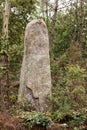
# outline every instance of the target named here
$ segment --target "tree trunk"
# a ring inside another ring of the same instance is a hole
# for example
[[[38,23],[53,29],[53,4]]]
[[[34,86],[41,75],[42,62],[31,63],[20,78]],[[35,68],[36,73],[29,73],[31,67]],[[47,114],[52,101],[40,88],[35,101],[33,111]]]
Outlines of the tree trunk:
[[[3,42],[5,45],[4,46],[6,47],[3,48],[2,59],[2,72],[1,87],[1,93],[2,103],[2,107],[1,107],[3,111],[4,111],[4,110],[6,106],[5,107],[6,103],[8,107],[9,99],[9,82],[8,67],[8,29],[9,19],[10,9],[9,2],[6,0],[5,2],[5,6],[3,12]]]
[[[80,0],[80,20],[79,18],[80,22],[79,33],[80,37],[79,38],[81,48],[82,48],[83,40],[83,8],[84,0]]]
[[[47,28],[48,26],[48,1],[46,0],[46,16]]]
[[[51,25],[52,25],[51,28],[52,32],[51,30],[49,41],[50,43],[50,47],[52,47],[53,39],[54,41],[54,36],[55,26],[57,13],[58,7],[58,0],[56,0],[55,3],[55,7],[53,19]]]

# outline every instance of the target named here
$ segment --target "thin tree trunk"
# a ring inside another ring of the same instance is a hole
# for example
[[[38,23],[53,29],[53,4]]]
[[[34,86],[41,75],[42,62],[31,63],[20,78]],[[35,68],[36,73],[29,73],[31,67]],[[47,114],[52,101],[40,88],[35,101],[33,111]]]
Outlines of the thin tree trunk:
[[[54,41],[54,36],[55,26],[57,13],[58,7],[58,1],[60,0],[56,0],[55,3],[55,7],[53,19],[51,25],[52,25],[51,28],[52,31],[51,31],[49,39],[50,45],[50,47],[52,47],[53,39]]]
[[[48,25],[48,1],[46,0],[46,17],[47,27]]]
[[[2,103],[3,107],[2,105],[3,112],[5,108],[5,105],[6,101],[8,106],[9,100],[9,82],[8,67],[8,29],[9,19],[10,9],[9,2],[6,0],[5,2],[5,6],[3,12],[3,38],[5,46],[3,50],[2,57],[2,72],[1,87],[1,94],[2,98],[1,96],[2,100]]]
[[[44,6],[45,3],[44,0],[40,0],[40,6],[42,10],[43,16],[44,17],[45,17]]]
[[[75,33],[76,39],[75,39],[78,43],[79,39],[79,22],[78,15],[79,17],[78,12],[78,8],[79,10],[78,5],[78,0],[76,2],[76,10],[75,14],[76,24],[77,25],[76,28]]]
[[[80,20],[79,33],[79,40],[81,48],[82,48],[83,40],[83,10],[84,0],[80,0],[80,19],[78,20]]]

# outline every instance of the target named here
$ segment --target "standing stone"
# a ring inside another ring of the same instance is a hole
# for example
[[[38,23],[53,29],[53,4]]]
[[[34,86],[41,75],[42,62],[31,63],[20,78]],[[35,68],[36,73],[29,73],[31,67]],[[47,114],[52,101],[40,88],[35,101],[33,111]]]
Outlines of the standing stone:
[[[49,44],[48,33],[46,25],[43,21],[44,20],[34,20],[28,24],[25,31],[24,51],[23,63],[22,64],[20,80],[19,96],[18,99],[20,103],[24,98],[27,99],[28,102],[32,104],[36,111],[44,111],[42,112],[48,111],[49,105],[46,100],[48,96],[51,96],[51,80],[50,67],[49,50]]]

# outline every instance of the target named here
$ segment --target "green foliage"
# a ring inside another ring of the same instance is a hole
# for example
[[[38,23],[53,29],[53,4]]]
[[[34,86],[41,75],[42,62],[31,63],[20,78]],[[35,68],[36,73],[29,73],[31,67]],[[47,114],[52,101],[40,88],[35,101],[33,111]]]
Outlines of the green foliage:
[[[52,120],[55,122],[59,122],[63,119],[64,115],[63,117],[63,112],[60,112],[58,109],[57,111],[52,113]]]
[[[51,125],[51,119],[55,122],[64,123],[66,123],[69,130],[71,129],[74,130],[81,130],[85,129],[84,123],[86,122],[87,124],[87,108],[86,110],[87,104],[87,82],[86,84],[87,78],[87,71],[86,73],[87,67],[87,59],[86,61],[87,55],[87,28],[86,30],[87,24],[87,3],[84,4],[84,8],[83,35],[83,45],[82,52],[79,49],[77,43],[75,44],[71,44],[72,42],[70,41],[79,41],[79,23],[77,15],[79,8],[76,7],[76,3],[71,6],[73,7],[68,9],[66,13],[61,13],[63,12],[58,11],[57,19],[54,34],[55,32],[53,44],[51,52],[51,63],[52,83],[53,87],[52,88],[52,97],[53,95],[52,102],[53,109],[51,117],[52,118],[50,118],[49,114],[47,114],[39,112],[27,112],[33,110],[33,109],[32,105],[28,103],[24,100],[20,106],[20,111],[24,110],[25,112],[21,112],[20,116],[23,120],[26,125],[26,129],[27,129],[34,126],[35,125],[39,125],[43,127],[47,127]],[[8,54],[9,62],[9,78],[10,84],[14,81],[19,81],[19,77],[21,64],[23,53],[24,32],[26,24],[34,18],[36,17],[46,19],[41,16],[41,14],[39,17],[36,11],[36,5],[37,1],[35,0],[10,0],[11,4],[11,8],[9,24]],[[11,105],[10,110],[12,115],[14,115],[14,113],[18,114],[19,110],[16,105],[17,98],[18,92],[18,88],[15,89],[13,86],[10,86],[10,95],[9,97]],[[2,32],[0,32],[0,55],[4,54],[3,53],[7,54],[6,49],[6,45],[2,36]],[[0,26],[0,30],[2,30],[3,21],[3,17],[2,13],[3,7],[1,4],[6,1],[4,0],[0,0]],[[47,20],[47,24],[49,33],[50,33],[51,23],[52,18]],[[78,62],[78,58],[80,57],[80,53],[82,53],[83,53],[81,64],[76,64],[80,62]],[[74,65],[71,61],[69,60],[74,61]],[[0,60],[0,67],[1,65],[1,58]],[[1,76],[1,70],[0,72],[0,78]]]
[[[67,17],[67,16],[61,13],[58,13],[57,20],[55,28],[55,37],[53,42],[52,51],[54,55],[55,58],[57,58],[61,55],[63,55],[68,47],[70,46],[71,37],[70,33],[71,35],[70,22],[66,20],[69,20],[65,18]]]
[[[77,7],[77,2],[75,2],[72,6],[71,8],[68,8],[65,14],[60,11],[58,12],[57,17],[55,29],[55,34],[52,48],[52,52],[54,56],[55,59],[60,57],[60,56],[64,54],[69,47],[72,41],[79,41],[80,37],[79,30],[80,27],[79,22],[79,7]],[[86,58],[87,58],[87,34],[86,36],[87,32],[87,17],[86,19],[87,13],[87,3],[84,4],[83,20],[83,57]],[[49,31],[50,33],[50,28],[51,24],[49,27]]]
[[[52,109],[58,109],[62,111],[67,111],[71,109],[74,110],[81,108],[84,106],[86,106],[87,102],[86,99],[87,89],[84,83],[87,76],[86,70],[80,67],[80,66],[76,64],[74,65],[68,65],[64,67],[62,68],[64,69],[59,68],[61,69],[57,68],[59,69],[59,73],[57,75],[59,79],[60,80],[56,80],[58,81],[57,86],[53,87],[53,98],[52,101],[53,99],[54,108]],[[54,72],[55,74],[55,71]]]
[[[72,110],[66,112],[62,111],[57,111],[52,113],[52,118],[54,122],[66,123],[67,128],[70,129],[68,128],[75,130],[73,129],[81,130],[85,130],[85,125],[84,125],[87,120],[87,108],[84,108],[76,111]]]
[[[23,1],[25,0],[8,0],[10,1],[11,9],[9,22],[8,33],[9,33],[9,37],[8,42],[9,40],[8,46],[9,66],[10,80],[11,82],[18,81],[19,79],[19,73],[22,60],[23,52],[24,46],[23,48],[24,42],[24,33],[26,25],[30,20],[31,22],[31,20],[33,16],[32,13],[33,15],[36,11],[36,5],[37,1],[35,0],[30,1],[32,0],[30,0],[26,1],[28,0]],[[2,28],[3,22],[3,12],[2,14],[4,6],[2,6],[2,4],[4,5],[5,0],[0,0],[0,30],[2,30],[3,26]],[[6,45],[2,37],[2,32],[0,32],[1,36],[0,34],[0,52],[2,53],[4,53],[2,52],[6,50]],[[1,63],[1,58],[0,61]]]
[[[66,72],[67,71],[69,76],[67,77],[70,77],[72,79],[81,80],[85,80],[83,79],[87,77],[86,70],[82,68],[77,64],[75,65],[70,65],[66,68]]]
[[[24,121],[24,122],[28,128],[32,128],[33,126],[38,125],[44,127],[49,127],[51,124],[51,118],[44,113],[32,111],[33,112],[23,112],[21,113],[21,117]]]
[[[76,112],[73,112],[72,116],[73,118],[74,119],[68,122],[69,126],[75,129],[78,128],[76,129],[78,130],[78,129],[81,130],[85,129],[85,126],[84,125],[87,120],[87,108],[84,108]]]

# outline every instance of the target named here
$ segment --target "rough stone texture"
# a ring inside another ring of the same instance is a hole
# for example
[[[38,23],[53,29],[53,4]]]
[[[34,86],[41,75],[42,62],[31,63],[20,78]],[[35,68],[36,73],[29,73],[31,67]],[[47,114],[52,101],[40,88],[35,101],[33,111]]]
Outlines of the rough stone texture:
[[[47,111],[49,106],[47,102],[46,101],[47,96],[50,95],[51,95],[51,79],[50,68],[49,51],[49,44],[48,33],[47,28],[43,20],[34,20],[28,24],[25,31],[24,51],[24,55],[23,60],[21,71],[20,84],[19,92],[19,96],[18,99],[20,103],[24,97],[25,98],[31,103],[37,111]]]

